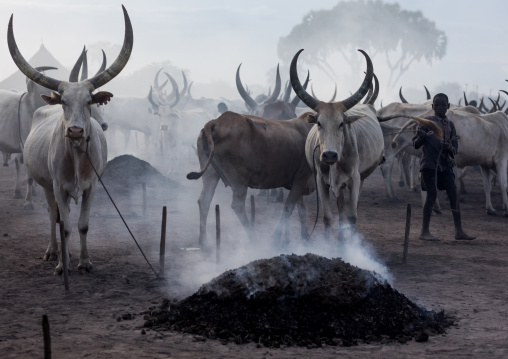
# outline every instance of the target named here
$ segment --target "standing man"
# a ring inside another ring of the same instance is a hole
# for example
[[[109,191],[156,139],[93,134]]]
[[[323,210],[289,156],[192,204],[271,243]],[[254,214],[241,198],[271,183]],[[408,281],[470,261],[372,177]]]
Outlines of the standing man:
[[[435,115],[425,118],[434,122],[442,129],[443,135],[443,141],[441,141],[430,131],[426,127],[419,126],[416,135],[413,139],[413,144],[416,150],[423,146],[423,154],[420,162],[421,182],[422,190],[427,191],[427,196],[423,211],[423,220],[421,233],[418,239],[432,241],[439,241],[439,239],[433,236],[430,232],[429,227],[432,210],[433,205],[437,197],[437,190],[446,190],[449,199],[454,221],[455,229],[455,240],[472,240],[476,238],[469,235],[463,231],[453,168],[454,164],[453,159],[458,149],[458,139],[455,128],[453,123],[447,119],[446,113],[450,106],[447,95],[440,93],[434,96],[432,105]]]

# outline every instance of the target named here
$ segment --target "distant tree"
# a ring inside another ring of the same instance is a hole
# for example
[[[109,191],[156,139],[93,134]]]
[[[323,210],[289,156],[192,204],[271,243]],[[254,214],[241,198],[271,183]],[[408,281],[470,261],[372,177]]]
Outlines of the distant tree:
[[[445,33],[435,27],[435,23],[425,18],[420,11],[412,11],[402,10],[398,4],[390,4],[379,1],[360,1],[340,2],[330,10],[312,11],[306,15],[301,23],[293,27],[289,35],[278,40],[278,55],[286,64],[290,62],[295,53],[301,48],[305,49],[300,58],[309,64],[317,66],[332,78],[337,77],[334,71],[327,61],[330,56],[335,53],[340,53],[352,67],[357,66],[356,50],[360,48],[366,51],[372,59],[378,54],[385,54],[386,63],[390,71],[388,86],[394,85],[414,61],[418,62],[424,59],[430,64],[436,59],[440,59],[446,54],[447,38]]]

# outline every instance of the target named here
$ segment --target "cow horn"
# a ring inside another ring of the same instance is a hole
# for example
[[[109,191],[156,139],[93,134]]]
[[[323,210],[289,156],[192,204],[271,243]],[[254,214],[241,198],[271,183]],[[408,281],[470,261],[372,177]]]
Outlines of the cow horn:
[[[107,61],[105,51],[101,49],[103,57],[103,60],[101,66],[95,75],[96,76],[102,72],[106,69]]]
[[[73,67],[70,74],[69,78],[69,82],[78,82],[78,77],[86,52],[86,48],[84,45],[82,52],[79,57],[77,61]]]
[[[9,21],[8,30],[8,45],[11,56],[13,60],[22,73],[26,76],[31,80],[40,85],[54,91],[58,91],[58,88],[61,82],[43,74],[32,67],[24,58],[21,54],[16,44],[13,32],[13,16],[12,14]]]
[[[154,108],[158,109],[159,105],[160,104],[156,103],[153,97],[153,96],[152,92],[153,93],[152,87],[151,85],[150,90],[148,97],[149,101],[152,105]]]
[[[337,84],[335,83],[334,93],[330,101],[328,102],[332,102],[336,100],[335,99],[337,94]]]
[[[318,98],[317,97],[314,92],[313,87],[313,85],[311,85],[311,93],[314,98]]]
[[[301,101],[297,95],[295,95],[295,96],[291,102],[291,104],[295,106],[295,107],[298,106],[299,102]],[[308,69],[308,73],[305,81],[303,85],[303,87],[306,91],[306,89],[310,80],[310,72]],[[290,83],[291,85],[291,82]]]
[[[282,99],[285,103],[289,103],[291,94],[291,85],[289,80],[288,80],[285,85],[285,89],[284,94]]]
[[[306,89],[303,88],[299,80],[296,67],[297,61],[299,56],[303,49],[300,49],[295,55],[292,60],[290,68],[290,78],[293,90],[294,90],[298,98],[304,102],[307,106],[314,110],[319,103],[319,101],[307,93]]]
[[[460,107],[462,100],[462,98],[460,98],[458,103]]]
[[[88,70],[87,53],[88,49],[86,52],[85,50],[85,54],[83,59],[82,68],[80,81],[83,81],[87,79],[88,77]]]
[[[404,97],[402,94],[402,85],[399,90],[399,98],[400,98],[402,103],[408,103],[408,102]]]
[[[188,95],[191,99],[192,97],[191,90],[193,83],[192,81],[189,85],[187,92]]]
[[[133,32],[131,22],[127,12],[124,6],[122,4],[123,14],[124,12],[125,30],[124,41],[120,53],[116,59],[111,66],[104,71],[90,79],[89,80],[92,85],[96,89],[102,86],[107,83],[119,74],[124,67],[127,63],[129,58],[132,51],[133,43]]]
[[[188,83],[187,79],[183,70],[182,71],[183,81],[184,83],[182,91],[180,93],[180,97],[184,97],[186,95],[188,88]]]
[[[427,100],[430,100],[431,99],[431,95],[429,91],[425,85],[424,86],[426,92]]]
[[[463,93],[463,94],[465,106],[468,106],[469,104],[464,90]]]
[[[50,66],[38,66],[40,67],[35,67],[35,71],[36,70],[40,72],[48,70],[57,70],[58,68]]]
[[[365,77],[363,82],[357,92],[350,97],[340,102],[345,106],[347,111],[357,104],[366,95],[368,91],[369,85],[372,81],[373,75],[373,65],[371,60],[367,53],[360,49],[358,50],[365,56],[367,63],[367,73]]]
[[[277,65],[276,76],[276,82],[275,87],[273,92],[264,102],[264,104],[268,104],[272,103],[276,101],[280,93],[281,89],[281,81],[279,69],[279,64]]]
[[[240,64],[237,70],[236,75],[236,82],[237,88],[242,98],[248,107],[252,110],[256,110],[258,106],[257,102],[253,100],[251,96],[247,93],[243,86],[241,82],[239,71],[242,64]]]
[[[369,86],[368,94],[367,95],[363,103],[363,104],[367,104],[369,101],[373,93],[373,86],[372,81]]]
[[[174,90],[175,95],[175,99],[173,103],[168,105],[172,108],[175,107],[178,103],[180,99],[180,95],[179,93],[178,86],[175,80],[169,73],[165,72],[166,77],[167,76],[171,83]]]
[[[489,97],[489,99],[493,105],[493,107],[486,113],[493,113],[497,111],[497,107],[495,102]]]
[[[156,74],[154,78],[154,88],[158,91],[160,91],[162,88],[159,84],[158,78],[160,73],[163,69],[163,67],[159,69]]]
[[[374,74],[373,73],[374,81],[375,85],[374,92],[367,103],[367,104],[371,105],[375,105],[374,104],[377,99],[379,92],[379,82],[377,76]]]
[[[498,91],[498,96],[495,102],[498,103],[500,98],[500,94]]]

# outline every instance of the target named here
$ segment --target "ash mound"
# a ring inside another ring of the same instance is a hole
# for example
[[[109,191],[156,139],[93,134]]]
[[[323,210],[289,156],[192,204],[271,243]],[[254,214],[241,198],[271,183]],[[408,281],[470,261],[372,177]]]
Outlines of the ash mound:
[[[106,185],[117,185],[125,187],[139,187],[143,181],[148,186],[172,185],[174,186],[178,184],[176,182],[164,176],[147,162],[131,155],[121,155],[111,160],[107,163],[106,170],[101,178]]]
[[[411,340],[426,341],[429,335],[444,333],[444,328],[453,323],[442,312],[438,313],[420,308],[372,272],[360,269],[344,262],[340,259],[329,259],[312,254],[301,256],[293,254],[255,261],[237,269],[225,272],[200,288],[195,294],[171,306],[167,300],[157,309],[146,312],[144,326],[156,330],[174,330],[239,344],[254,342],[269,347],[275,347],[296,345],[311,348],[319,347],[324,344],[349,346],[364,342],[385,342],[396,341],[403,343]]]

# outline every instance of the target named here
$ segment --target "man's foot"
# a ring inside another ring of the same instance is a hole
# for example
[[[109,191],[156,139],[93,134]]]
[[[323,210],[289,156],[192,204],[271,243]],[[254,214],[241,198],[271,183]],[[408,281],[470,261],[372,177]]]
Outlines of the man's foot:
[[[461,232],[457,232],[455,235],[455,239],[458,240],[473,240],[477,237],[471,236],[462,231]]]
[[[419,237],[420,240],[431,241],[440,241],[440,239],[434,236],[428,232],[424,233],[422,232]]]

